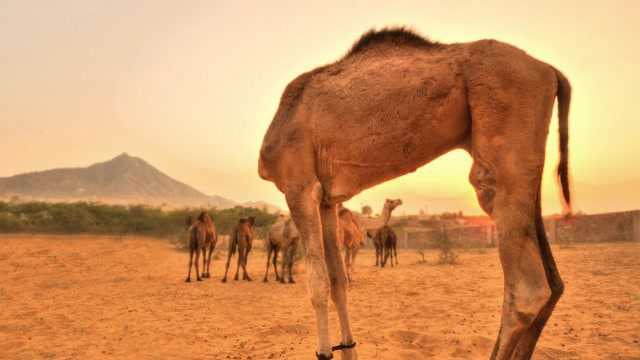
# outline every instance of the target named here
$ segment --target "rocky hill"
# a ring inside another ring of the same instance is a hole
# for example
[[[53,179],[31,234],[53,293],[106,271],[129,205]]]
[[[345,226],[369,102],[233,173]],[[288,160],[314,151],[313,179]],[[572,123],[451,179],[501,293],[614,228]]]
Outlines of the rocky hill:
[[[128,204],[135,203],[140,204],[177,206],[214,206],[220,208],[227,208],[239,205],[236,202],[217,195],[209,196],[188,185],[174,179],[160,171],[142,159],[124,153],[111,160],[95,164],[85,168],[67,168],[42,171],[17,175],[0,179],[0,198],[6,199],[16,196],[26,200],[65,201],[74,201],[81,200]]]

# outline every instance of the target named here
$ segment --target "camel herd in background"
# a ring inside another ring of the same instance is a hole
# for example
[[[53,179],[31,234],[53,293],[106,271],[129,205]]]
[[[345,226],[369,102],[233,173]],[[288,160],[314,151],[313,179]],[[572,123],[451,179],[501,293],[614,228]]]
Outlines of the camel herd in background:
[[[379,217],[372,217],[356,214],[341,205],[339,209],[340,245],[343,251],[344,262],[348,280],[353,281],[355,263],[358,252],[365,242],[365,236],[373,241],[376,252],[376,266],[384,267],[389,259],[391,267],[398,264],[397,253],[397,237],[394,231],[388,224],[393,210],[403,204],[401,199],[386,199]],[[300,234],[293,220],[288,216],[281,214],[269,230],[264,244],[267,256],[265,272],[263,282],[268,282],[269,268],[273,265],[276,281],[294,283],[292,271],[300,241]],[[191,274],[194,264],[197,282],[210,277],[210,269],[211,259],[217,243],[218,237],[215,226],[209,214],[203,210],[197,217],[189,216],[186,223],[188,235],[189,263],[186,282],[191,282]],[[222,282],[226,282],[232,257],[238,252],[237,264],[234,280],[238,280],[241,269],[243,274],[242,280],[252,281],[247,271],[246,266],[255,236],[254,229],[255,219],[252,217],[240,218],[232,230],[229,239],[227,259]],[[278,255],[282,254],[281,269],[278,273]],[[200,254],[202,254],[202,272],[200,272],[199,263]]]

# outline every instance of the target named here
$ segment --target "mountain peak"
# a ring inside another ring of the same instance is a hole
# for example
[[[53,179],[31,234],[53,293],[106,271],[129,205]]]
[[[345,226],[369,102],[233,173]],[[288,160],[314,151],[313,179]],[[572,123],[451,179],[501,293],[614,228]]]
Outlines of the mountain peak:
[[[132,156],[125,152],[124,152],[110,160],[106,161],[106,163],[113,162],[129,162],[137,160],[144,162],[144,160],[134,156]]]
[[[60,201],[74,201],[81,200],[128,204],[137,203],[156,205],[168,204],[172,206],[215,206],[221,208],[234,206],[236,202],[223,198],[213,198],[185,184],[170,177],[140,158],[132,156],[125,152],[110,160],[100,162],[84,168],[56,169],[19,175],[0,180],[0,198],[9,198],[14,195],[28,199]]]

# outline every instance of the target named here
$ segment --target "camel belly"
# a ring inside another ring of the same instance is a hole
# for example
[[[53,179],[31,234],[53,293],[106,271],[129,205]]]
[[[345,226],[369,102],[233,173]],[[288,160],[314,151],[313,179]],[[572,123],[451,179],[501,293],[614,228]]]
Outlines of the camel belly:
[[[361,79],[357,78],[346,81],[346,86],[326,95],[314,104],[314,125],[317,130],[316,147],[318,174],[325,190],[325,200],[331,202],[344,201],[365,189],[388,180],[414,171],[421,166],[460,145],[468,136],[470,125],[465,92],[461,76],[447,64],[436,63],[421,69],[413,67],[408,75],[402,67],[395,67],[393,71],[387,70],[383,73]]]

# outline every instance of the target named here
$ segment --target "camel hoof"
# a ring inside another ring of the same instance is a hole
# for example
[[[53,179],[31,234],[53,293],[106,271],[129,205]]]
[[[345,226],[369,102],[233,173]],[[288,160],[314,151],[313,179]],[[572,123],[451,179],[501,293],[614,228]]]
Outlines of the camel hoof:
[[[268,279],[266,278],[264,278],[263,281],[264,283],[268,283]]]
[[[192,279],[188,278],[184,281],[188,283],[192,281],[190,280]]]
[[[289,279],[289,283],[291,284],[295,284],[296,283],[293,279]]]
[[[225,279],[224,277],[221,281],[222,283],[226,283],[227,281],[226,277]]]
[[[198,278],[197,281],[199,281],[199,282],[203,280],[200,278]]]

